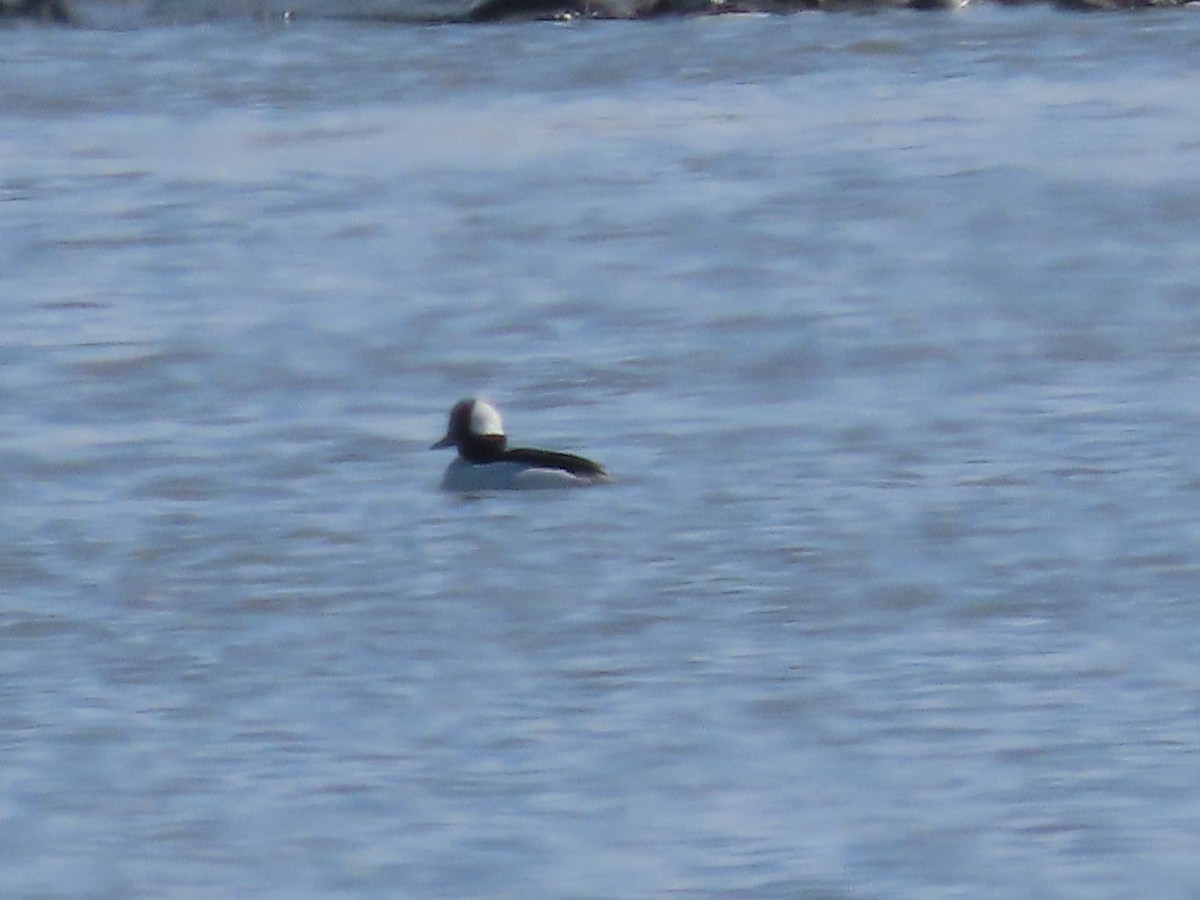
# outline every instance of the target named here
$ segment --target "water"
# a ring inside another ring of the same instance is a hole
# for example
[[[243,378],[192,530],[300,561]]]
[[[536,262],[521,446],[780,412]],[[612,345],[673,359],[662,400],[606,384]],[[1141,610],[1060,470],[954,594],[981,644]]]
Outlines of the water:
[[[1106,17],[983,8],[946,16],[905,13],[433,28],[244,21],[114,31],[7,29],[0,79],[0,424],[0,892],[6,896],[823,897],[1194,896],[1200,882],[1200,674],[1196,596],[1200,564],[1200,177],[1200,96],[1193,76],[1200,22],[1191,11]],[[515,440],[587,453],[615,473],[615,486],[562,496],[445,497],[435,489],[448,456],[428,451],[453,401],[476,391],[499,403]]]

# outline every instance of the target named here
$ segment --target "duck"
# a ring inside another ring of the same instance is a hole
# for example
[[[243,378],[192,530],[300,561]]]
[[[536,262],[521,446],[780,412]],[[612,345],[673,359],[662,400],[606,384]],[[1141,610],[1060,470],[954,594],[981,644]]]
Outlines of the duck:
[[[528,448],[508,448],[502,417],[494,406],[478,398],[467,398],[460,401],[451,409],[446,434],[431,449],[456,447],[459,455],[447,467],[441,485],[443,490],[466,493],[500,490],[521,490],[583,487],[609,482],[610,478],[602,465],[589,459],[566,452]]]

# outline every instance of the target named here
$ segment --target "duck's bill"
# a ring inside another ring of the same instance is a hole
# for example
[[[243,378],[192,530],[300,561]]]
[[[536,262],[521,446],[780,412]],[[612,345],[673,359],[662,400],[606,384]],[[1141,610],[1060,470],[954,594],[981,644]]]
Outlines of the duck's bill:
[[[451,435],[448,434],[440,440],[432,445],[430,449],[440,449],[453,446],[455,442]]]

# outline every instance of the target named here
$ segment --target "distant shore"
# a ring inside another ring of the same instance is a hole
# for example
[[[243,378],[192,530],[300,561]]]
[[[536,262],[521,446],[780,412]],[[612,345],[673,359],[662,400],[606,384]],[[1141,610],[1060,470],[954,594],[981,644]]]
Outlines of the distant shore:
[[[425,4],[410,6],[401,2],[383,10],[376,2],[360,14],[340,3],[334,12],[327,14],[292,10],[286,2],[256,4],[252,2],[231,4],[237,11],[251,12],[255,18],[277,18],[281,20],[322,18],[421,24],[535,21],[564,21],[574,19],[614,19],[629,20],[684,16],[704,16],[728,14],[785,14],[816,11],[867,13],[891,9],[952,10],[983,3],[1011,6],[1047,5],[1071,11],[1117,11],[1187,6],[1196,0],[479,0],[461,5],[449,0],[443,13]],[[22,21],[82,27],[92,24],[86,15],[80,15],[72,0],[0,0],[0,23]],[[174,20],[185,5],[176,0],[158,0],[144,6],[148,21]],[[125,3],[101,4],[129,8]],[[98,5],[92,0],[83,7]]]
[[[1065,9],[1083,11],[1110,11],[1185,6],[1189,0],[638,0],[631,5],[617,0],[594,0],[576,3],[557,0],[483,0],[472,8],[468,18],[472,21],[492,21],[513,19],[586,17],[597,18],[650,18],[664,16],[752,13],[784,14],[813,11],[873,12],[889,9],[958,9],[974,3],[984,2],[1007,6],[1049,5]]]
[[[14,0],[0,0],[0,21],[25,19],[56,24],[71,24],[77,21],[66,0]]]

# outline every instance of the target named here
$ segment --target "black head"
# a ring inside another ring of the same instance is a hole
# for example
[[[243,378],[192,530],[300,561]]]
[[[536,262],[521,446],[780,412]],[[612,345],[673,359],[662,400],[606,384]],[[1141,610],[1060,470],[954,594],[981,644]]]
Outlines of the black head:
[[[507,442],[500,415],[494,408],[485,402],[470,398],[459,401],[450,412],[448,428],[444,437],[433,445],[433,449],[455,446],[463,458],[471,462],[487,462],[496,460],[504,454]]]

